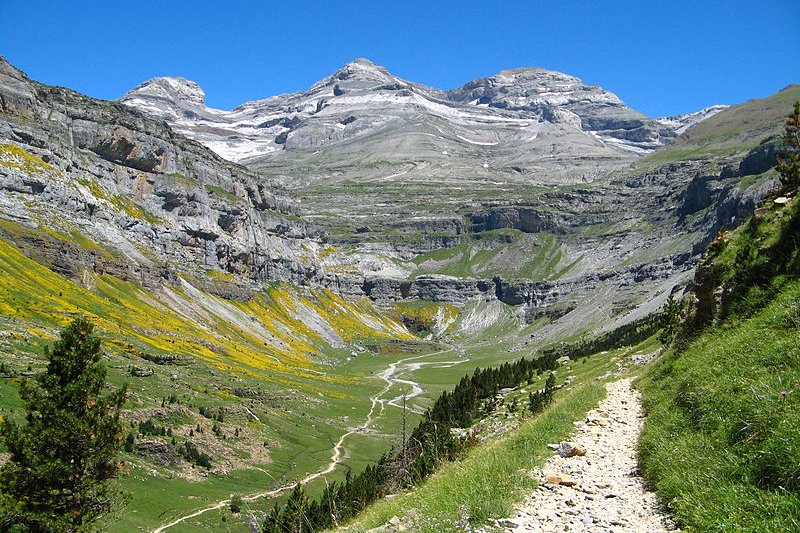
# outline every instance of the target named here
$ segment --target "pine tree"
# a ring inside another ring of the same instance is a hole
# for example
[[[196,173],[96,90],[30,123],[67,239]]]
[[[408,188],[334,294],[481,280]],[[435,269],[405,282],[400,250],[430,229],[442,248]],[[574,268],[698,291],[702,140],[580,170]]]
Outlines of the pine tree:
[[[662,344],[667,345],[671,344],[677,334],[681,324],[680,317],[680,302],[674,299],[673,295],[670,294],[661,311],[660,317],[659,321],[662,329],[659,335],[659,340]]]
[[[100,362],[102,356],[100,340],[92,334],[93,325],[85,319],[77,319],[62,331],[52,350],[46,349],[45,354],[49,362],[46,370],[34,379],[23,382],[20,393],[27,414],[25,426],[6,420],[0,427],[0,436],[12,456],[0,471],[0,531],[73,532],[90,530],[102,516],[111,511],[118,493],[108,482],[120,473],[123,464],[116,459],[123,445],[123,430],[120,420],[120,411],[126,397],[126,388],[106,393],[106,370]]]
[[[783,186],[787,192],[800,188],[800,101],[794,103],[794,110],[787,118],[783,137],[784,145],[784,152],[778,156],[777,161],[776,168],[780,174],[780,179]]]
[[[305,513],[308,503],[308,499],[299,482],[293,490],[288,499],[282,515],[282,524],[285,530],[290,533],[303,533],[308,531]]]

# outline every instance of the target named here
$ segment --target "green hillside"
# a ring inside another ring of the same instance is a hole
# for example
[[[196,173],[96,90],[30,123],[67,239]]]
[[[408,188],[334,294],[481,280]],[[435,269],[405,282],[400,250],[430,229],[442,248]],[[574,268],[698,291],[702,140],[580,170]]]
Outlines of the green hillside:
[[[791,85],[766,98],[751,100],[731,107],[697,124],[678,137],[674,142],[644,159],[643,164],[648,164],[705,158],[711,155],[727,156],[745,152],[753,148],[766,138],[780,134],[784,118],[794,102],[800,99],[800,85]]]
[[[800,230],[800,205],[795,197],[785,204],[775,202],[769,198],[746,225],[712,243],[696,277],[698,303],[691,306],[676,347],[655,364],[641,382],[648,417],[640,445],[644,471],[685,529],[693,531],[795,531],[800,529],[800,369]]]
[[[534,352],[532,345],[517,353],[519,341],[547,323],[544,319],[527,325],[512,308],[498,302],[476,302],[464,307],[418,301],[380,309],[367,299],[344,298],[326,290],[313,290],[282,283],[269,283],[247,300],[226,299],[194,286],[226,281],[220,272],[208,272],[205,284],[188,276],[177,286],[155,291],[108,274],[84,272],[80,284],[66,278],[23,254],[11,241],[0,239],[0,355],[0,416],[18,420],[23,416],[18,391],[21,380],[36,374],[44,367],[43,349],[56,338],[58,330],[78,315],[93,321],[102,340],[112,384],[128,383],[130,392],[123,414],[127,433],[134,435],[134,447],[122,456],[131,474],[120,479],[121,488],[130,496],[124,515],[108,526],[110,531],[148,530],[238,494],[249,497],[270,493],[268,497],[245,502],[249,511],[263,510],[297,480],[308,478],[307,490],[312,496],[350,469],[357,473],[391,447],[399,431],[399,408],[391,403],[418,383],[426,392],[409,400],[411,423],[443,391],[478,366],[490,366]],[[77,243],[100,254],[112,253],[77,232],[68,234],[3,221],[0,229],[6,238],[25,243],[37,240]],[[250,530],[224,507],[168,529],[178,533],[218,527],[224,520],[231,531]],[[175,454],[189,440],[211,458],[211,468],[189,463]],[[308,480],[309,476],[331,466],[328,475]],[[342,442],[341,456],[333,463],[336,442]],[[395,374],[385,374],[394,364]],[[7,457],[0,448],[0,461]]]
[[[19,382],[43,369],[43,348],[51,344],[59,329],[77,315],[94,321],[103,342],[110,379],[116,386],[127,382],[130,391],[123,415],[128,431],[136,436],[136,446],[124,457],[131,474],[120,481],[131,497],[125,516],[111,527],[116,532],[138,527],[151,528],[174,515],[182,515],[207,501],[226,498],[233,492],[250,494],[276,487],[329,464],[332,444],[351,428],[352,420],[363,420],[372,406],[370,399],[384,387],[384,381],[372,376],[407,350],[417,353],[436,350],[435,345],[416,340],[395,317],[375,308],[368,300],[346,300],[328,291],[311,291],[284,284],[270,284],[248,301],[227,300],[195,288],[188,282],[159,294],[107,274],[85,274],[80,285],[30,259],[8,242],[0,239],[0,326],[5,331],[0,341],[0,417],[19,419],[23,415],[18,394]],[[174,449],[190,440],[212,459],[208,469],[180,460]],[[4,232],[48,239],[48,234],[3,221]],[[361,444],[360,454],[370,457],[386,446],[381,435]],[[143,421],[169,431],[173,438],[141,429]],[[380,350],[380,346],[397,345],[392,351]]]

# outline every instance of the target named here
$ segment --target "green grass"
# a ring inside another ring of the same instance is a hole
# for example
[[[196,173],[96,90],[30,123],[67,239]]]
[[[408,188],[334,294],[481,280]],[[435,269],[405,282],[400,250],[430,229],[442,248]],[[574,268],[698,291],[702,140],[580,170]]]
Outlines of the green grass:
[[[410,262],[417,266],[416,276],[428,274],[441,274],[464,278],[491,278],[497,275],[505,279],[523,279],[548,280],[557,279],[569,272],[580,260],[567,263],[557,238],[553,235],[544,233],[536,234],[526,234],[517,230],[502,229],[472,234],[454,247],[437,249],[414,257]]]
[[[439,348],[413,338],[409,333],[378,333],[359,320],[368,314],[375,323],[392,324],[392,319],[363,300],[346,301],[329,292],[300,291],[284,284],[275,284],[248,302],[225,302],[209,295],[199,296],[208,303],[246,314],[250,321],[231,322],[208,315],[205,320],[215,335],[161,304],[142,287],[105,275],[93,277],[94,289],[90,291],[36,263],[7,242],[0,240],[0,331],[0,359],[15,376],[43,369],[43,350],[61,326],[74,315],[88,316],[96,323],[106,351],[110,382],[118,386],[126,382],[130,386],[125,418],[146,409],[159,409],[167,418],[159,423],[173,427],[181,440],[190,427],[205,420],[198,412],[198,406],[227,409],[224,426],[229,434],[237,427],[244,431],[242,438],[221,441],[208,434],[208,443],[222,454],[211,461],[223,467],[230,458],[248,456],[243,444],[265,450],[263,459],[243,460],[229,469],[234,472],[228,483],[214,474],[194,482],[182,479],[179,469],[160,468],[128,453],[122,458],[132,466],[132,475],[120,481],[133,497],[111,531],[130,531],[140,527],[154,528],[168,517],[227,498],[232,491],[247,494],[298,479],[328,463],[333,441],[365,418],[370,406],[369,397],[382,389],[385,383],[374,375],[396,359],[406,356],[400,346],[379,354],[366,351],[349,361],[348,355],[360,344],[387,343],[398,337],[421,353]],[[347,348],[328,347],[295,317],[298,304],[313,307],[347,341]],[[394,420],[387,418],[375,421],[376,436],[356,442],[359,460],[376,460],[389,446],[387,434],[394,430]],[[23,415],[18,395],[19,379],[1,378],[0,383],[0,417],[21,419]],[[271,352],[273,348],[248,332],[251,324],[260,324],[274,335],[283,337],[283,353]],[[158,365],[142,356],[175,356],[178,364]],[[154,371],[150,377],[134,377],[127,370],[132,366]],[[237,389],[255,390],[261,396],[239,398],[232,393]],[[162,398],[175,394],[181,405],[160,407]],[[48,232],[26,228],[33,237],[54,239]],[[257,425],[243,409],[247,405],[263,422]],[[170,498],[158,497],[149,487],[162,489]],[[338,479],[344,476],[341,467],[333,475]],[[320,490],[323,480],[310,490]]]
[[[228,199],[237,199],[236,195],[219,186],[210,184],[205,184],[204,187],[208,192],[220,195]]]
[[[165,177],[169,178],[177,182],[187,185],[197,185],[197,179],[193,177],[186,176],[180,173],[175,172],[166,174],[165,173]]]
[[[756,146],[765,138],[781,132],[784,118],[791,110],[793,103],[800,98],[800,86],[794,85],[763,99],[755,99],[731,107],[701,122],[684,133],[673,142],[643,159],[639,166],[694,159],[704,159],[710,156],[727,156],[744,152]]]
[[[698,298],[689,308],[689,315],[679,345],[652,368],[641,382],[648,419],[639,445],[645,473],[687,531],[800,531],[800,360],[800,295],[798,233],[800,209],[795,199],[781,207],[768,196],[745,225],[714,240],[700,264],[700,279],[705,280],[695,288]]]
[[[640,444],[645,473],[686,529],[700,531],[800,531],[800,328],[800,282],[794,281],[766,307],[750,318],[736,318],[696,339],[682,354],[671,353],[656,364],[641,382],[648,418]]]
[[[369,398],[386,385],[376,375],[398,359],[421,356],[420,361],[452,361],[458,357],[456,346],[371,330],[358,320],[362,314],[387,326],[397,320],[360,300],[346,302],[331,293],[310,291],[274,283],[248,302],[225,302],[206,294],[192,293],[194,303],[212,310],[223,304],[229,312],[242,312],[276,336],[291,331],[281,351],[249,333],[249,322],[230,322],[211,312],[205,324],[214,329],[214,335],[165,306],[154,306],[154,297],[140,286],[105,275],[93,276],[93,290],[87,290],[32,261],[6,241],[0,241],[0,327],[11,334],[0,339],[2,358],[16,373],[25,372],[29,363],[34,373],[42,368],[42,350],[62,324],[77,313],[95,319],[108,353],[109,379],[114,385],[131,384],[127,411],[132,416],[144,409],[158,409],[162,398],[175,393],[181,406],[160,408],[167,417],[158,423],[175,429],[180,443],[190,427],[205,420],[198,414],[198,406],[228,409],[223,426],[230,434],[235,426],[245,431],[242,438],[210,442],[223,456],[211,458],[219,466],[234,456],[246,459],[224,471],[233,472],[228,480],[216,472],[192,482],[182,478],[179,469],[159,467],[129,453],[122,458],[132,467],[132,474],[120,481],[133,497],[119,520],[109,530],[117,532],[154,527],[173,517],[229,497],[232,492],[248,495],[301,478],[328,463],[332,444],[347,430],[362,423],[370,406]],[[422,409],[471,370],[530,355],[534,347],[508,352],[532,325],[525,325],[504,305],[497,321],[482,331],[454,333],[445,341],[460,344],[470,360],[448,368],[421,367],[401,377],[420,382],[426,393],[409,403]],[[387,408],[366,432],[354,434],[345,441],[346,459],[327,480],[341,480],[347,467],[356,473],[395,443],[400,417],[397,408]],[[311,306],[346,340],[347,348],[335,349],[326,345],[295,317],[295,305]],[[248,531],[221,510],[207,514],[176,531],[190,531],[198,527],[216,530]],[[15,379],[0,379],[0,416],[22,417]],[[458,312],[445,306],[421,303],[405,305],[404,313],[427,315],[442,306],[448,315]],[[606,370],[598,361],[578,365],[570,373],[599,375]],[[178,365],[157,365],[142,356],[177,356]],[[251,460],[246,448],[266,442],[266,457]],[[235,397],[231,392],[237,388],[260,391],[264,398]],[[153,370],[154,375],[143,378],[129,375],[130,365]],[[325,486],[322,478],[306,488],[312,497]],[[382,397],[395,398],[407,386],[399,384]],[[263,420],[258,425],[243,411],[246,405]],[[350,357],[351,349],[377,345],[377,351],[359,350],[358,357]],[[53,239],[51,234],[30,228],[31,234]],[[250,507],[264,509],[275,502],[260,501]],[[179,288],[172,288],[177,296],[189,297]]]
[[[542,463],[549,454],[546,444],[565,438],[574,430],[573,422],[583,417],[604,395],[604,388],[591,383],[558,400],[542,415],[529,421],[511,434],[487,445],[475,449],[463,460],[446,465],[423,485],[416,490],[388,500],[383,500],[372,506],[348,527],[348,531],[365,531],[384,523],[394,516],[401,516],[410,509],[418,509],[423,513],[415,525],[415,530],[430,532],[463,531],[463,521],[466,517],[473,524],[483,523],[490,518],[499,518],[509,514],[514,504],[523,494],[537,486],[529,471]]]
[[[700,159],[706,159],[712,156],[722,157],[744,152],[753,147],[752,145],[734,145],[716,148],[705,145],[697,148],[671,148],[658,151],[647,157],[646,162],[655,163],[664,163]],[[713,139],[708,139],[708,143],[713,142]]]
[[[544,463],[551,453],[546,444],[566,439],[574,430],[574,421],[580,419],[604,397],[605,390],[598,378],[617,368],[617,364],[635,353],[651,352],[661,346],[654,336],[637,345],[593,355],[568,364],[555,371],[557,386],[563,385],[567,376],[573,376],[574,381],[557,392],[555,402],[541,415],[533,418],[523,413],[518,427],[472,450],[462,460],[446,464],[428,480],[414,490],[375,503],[343,530],[361,532],[385,523],[394,516],[403,517],[404,521],[412,521],[412,531],[429,532],[464,531],[466,517],[472,525],[484,524],[488,519],[508,516],[516,502],[538,484],[530,475],[530,471]],[[432,391],[449,390],[460,377],[471,372],[474,364],[470,362],[445,369],[422,368],[408,375],[413,379],[429,383]],[[495,414],[503,421],[508,412],[507,405],[516,399],[522,412],[527,404],[528,392],[542,388],[546,377],[544,373],[532,383],[511,392]],[[500,350],[489,348],[488,344],[483,347],[476,346],[469,350],[470,355],[485,362],[502,360]],[[446,352],[440,360],[447,360],[454,354]]]
[[[774,168],[760,174],[747,176],[740,178],[739,183],[739,190],[744,191],[756,184],[762,184],[768,180],[777,178],[777,173]]]

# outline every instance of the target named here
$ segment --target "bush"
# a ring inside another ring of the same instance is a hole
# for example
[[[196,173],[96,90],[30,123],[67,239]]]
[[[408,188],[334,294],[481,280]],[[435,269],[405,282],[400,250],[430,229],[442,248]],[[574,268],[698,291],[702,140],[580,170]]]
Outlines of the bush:
[[[237,514],[241,511],[243,503],[240,495],[236,494],[231,496],[231,500],[229,505],[230,513]]]
[[[191,463],[205,468],[210,469],[212,465],[210,456],[205,453],[201,452],[193,442],[188,441],[177,448],[178,454]]]

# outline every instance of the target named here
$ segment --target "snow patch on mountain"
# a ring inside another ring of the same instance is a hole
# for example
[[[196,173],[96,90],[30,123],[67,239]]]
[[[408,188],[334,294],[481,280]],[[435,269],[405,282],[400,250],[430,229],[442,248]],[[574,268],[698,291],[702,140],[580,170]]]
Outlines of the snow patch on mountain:
[[[444,91],[398,78],[384,68],[366,59],[357,59],[316,83],[306,91],[275,96],[243,104],[228,112],[206,107],[204,90],[196,83],[182,78],[164,77],[152,79],[131,90],[119,101],[166,120],[178,131],[202,143],[226,159],[239,162],[304,148],[319,148],[382,132],[391,124],[394,131],[415,130],[418,135],[426,135],[424,124],[435,124],[448,142],[490,147],[500,144],[513,147],[515,139],[530,144],[554,142],[543,132],[548,129],[566,140],[565,134],[580,145],[590,144],[593,150],[607,151],[612,158],[621,153],[646,153],[663,145],[694,123],[723,108],[719,106],[690,115],[655,120],[626,106],[615,94],[566,74],[539,68],[507,69],[492,77],[477,79],[451,91]],[[527,131],[523,138],[510,130]],[[542,150],[559,150],[543,144]],[[443,147],[450,154],[453,146]]]
[[[677,134],[681,134],[693,126],[707,119],[728,108],[730,106],[721,104],[707,107],[695,112],[667,117],[662,117],[657,119],[658,122],[674,129]]]

